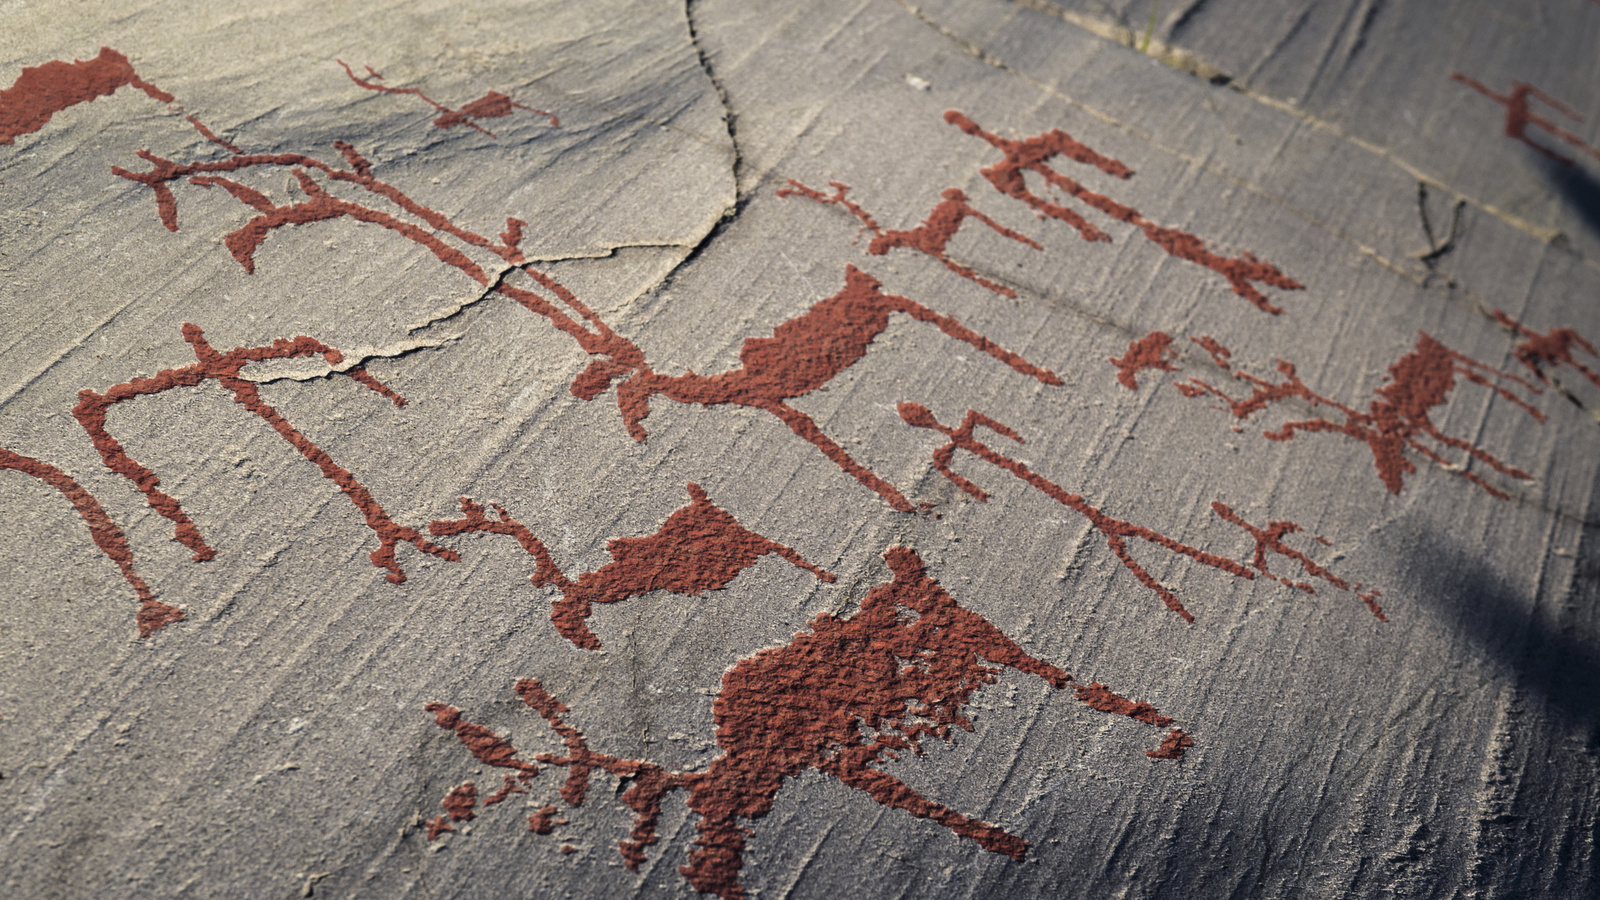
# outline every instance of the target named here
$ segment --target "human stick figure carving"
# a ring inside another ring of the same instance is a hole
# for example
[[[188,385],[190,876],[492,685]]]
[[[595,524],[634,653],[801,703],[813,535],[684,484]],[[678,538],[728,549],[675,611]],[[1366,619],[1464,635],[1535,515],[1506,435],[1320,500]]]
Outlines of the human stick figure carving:
[[[602,642],[586,626],[594,604],[617,603],[658,590],[693,597],[726,587],[737,575],[765,554],[775,554],[830,584],[836,577],[806,561],[795,551],[744,528],[731,514],[713,505],[701,486],[690,482],[687,487],[692,502],[671,514],[656,533],[647,537],[613,539],[606,545],[613,562],[573,580],[561,571],[543,543],[525,526],[496,505],[497,520],[488,518],[482,505],[461,497],[462,519],[434,521],[429,530],[435,537],[487,532],[513,537],[537,562],[531,581],[535,586],[552,585],[562,590],[563,598],[555,603],[550,620],[560,634],[580,649],[599,650]]]
[[[763,650],[739,662],[724,677],[713,708],[719,754],[703,772],[671,771],[648,761],[618,757],[593,750],[580,730],[565,720],[570,710],[533,678],[517,682],[516,693],[548,722],[565,745],[565,753],[541,753],[525,760],[507,739],[462,718],[461,710],[441,703],[427,704],[438,726],[452,730],[480,763],[513,771],[493,801],[528,788],[542,765],[568,769],[560,797],[571,807],[583,804],[594,772],[606,772],[626,784],[618,798],[636,814],[633,827],[618,849],[629,868],[637,869],[654,843],[663,799],[674,791],[686,791],[699,835],[681,872],[694,889],[732,900],[746,896],[739,879],[749,827],[768,814],[787,780],[813,768],[865,793],[879,803],[937,823],[991,851],[1022,860],[1029,846],[1025,839],[929,799],[878,767],[907,751],[921,756],[923,739],[951,740],[955,729],[974,730],[964,707],[1006,667],[1040,678],[1058,690],[1071,686],[1078,700],[1095,709],[1167,729],[1174,721],[1147,703],[1130,701],[1097,682],[1084,686],[1063,670],[1027,653],[986,619],[960,606],[931,576],[915,551],[897,546],[884,554],[894,579],[871,589],[853,616],[820,615],[783,647]],[[450,822],[473,818],[476,787],[469,783],[450,790],[445,813],[428,824],[431,838],[451,829]],[[1179,760],[1194,741],[1174,727],[1148,757]],[[548,833],[553,809],[544,805],[530,818],[529,831]]]

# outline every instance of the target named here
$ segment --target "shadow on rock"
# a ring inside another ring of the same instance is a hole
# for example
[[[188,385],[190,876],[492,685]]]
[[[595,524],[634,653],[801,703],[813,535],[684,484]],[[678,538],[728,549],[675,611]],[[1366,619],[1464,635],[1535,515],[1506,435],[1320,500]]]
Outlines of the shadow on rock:
[[[1538,606],[1483,557],[1467,550],[1447,534],[1428,533],[1406,550],[1415,582],[1409,589],[1423,608],[1513,676],[1520,689],[1544,699],[1552,713],[1594,733],[1600,733],[1600,529],[1586,528],[1579,552],[1578,569],[1570,595],[1550,598]]]
[[[1568,163],[1541,157],[1537,161],[1546,180],[1563,199],[1564,203],[1578,214],[1592,234],[1600,237],[1600,180],[1580,163]]]

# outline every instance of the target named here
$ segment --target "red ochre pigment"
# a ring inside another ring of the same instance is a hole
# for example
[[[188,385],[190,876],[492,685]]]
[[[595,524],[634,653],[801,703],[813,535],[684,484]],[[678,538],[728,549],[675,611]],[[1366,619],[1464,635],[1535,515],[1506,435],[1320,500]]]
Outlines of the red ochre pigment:
[[[1574,110],[1529,84],[1513,81],[1510,93],[1506,95],[1497,94],[1482,83],[1459,72],[1451,72],[1452,79],[1507,107],[1504,134],[1523,143],[1549,158],[1565,165],[1574,165],[1574,160],[1558,153],[1530,139],[1528,129],[1530,125],[1539,128],[1600,161],[1600,149],[1590,145],[1574,134],[1559,127],[1549,120],[1531,111],[1529,103],[1530,98],[1538,100],[1576,121],[1583,122],[1583,117]]]
[[[349,65],[340,60],[336,60],[353,82],[366,89],[377,92],[415,96],[434,107],[440,114],[432,124],[441,129],[448,129],[457,125],[465,125],[492,138],[496,136],[476,123],[476,119],[500,118],[510,115],[513,109],[520,109],[542,115],[550,119],[552,127],[559,127],[559,119],[551,113],[515,102],[507,95],[494,91],[487,92],[484,96],[467,104],[457,111],[438,103],[416,88],[395,88],[375,83],[384,77],[369,66],[365,67],[369,75],[365,78],[358,77]]]
[[[152,590],[136,570],[131,548],[124,534],[94,497],[71,476],[54,466],[0,447],[0,471],[14,470],[42,481],[62,494],[84,520],[93,541],[118,568],[123,577],[134,590],[142,604],[135,620],[141,637],[147,637],[169,624],[185,618],[182,610],[157,601]]]
[[[692,502],[671,514],[656,533],[648,537],[612,539],[606,546],[613,561],[572,581],[557,567],[545,546],[530,530],[496,505],[497,521],[486,518],[484,507],[466,498],[460,498],[464,519],[432,522],[430,531],[435,537],[480,532],[512,536],[537,561],[532,583],[536,586],[552,584],[563,592],[563,598],[554,604],[551,619],[559,633],[581,649],[601,649],[601,641],[586,626],[594,604],[617,603],[658,590],[698,598],[706,591],[721,590],[761,556],[773,553],[829,583],[836,577],[806,561],[795,551],[744,528],[732,515],[712,504],[704,490],[692,482],[687,487]]]
[[[636,439],[644,435],[640,422],[649,412],[649,400],[658,393],[679,402],[704,405],[735,404],[771,412],[864,485],[878,493],[897,510],[910,511],[914,508],[897,489],[857,462],[819,429],[809,416],[784,402],[817,390],[865,356],[874,339],[888,327],[890,313],[904,313],[1007,364],[1016,371],[1053,386],[1062,385],[1060,378],[961,325],[956,319],[938,313],[906,297],[884,293],[877,279],[847,264],[845,287],[838,293],[817,303],[806,313],[775,328],[772,337],[746,339],[740,352],[741,367],[709,377],[690,372],[679,376],[658,375],[645,368],[618,389],[624,417]]]
[[[1109,516],[1090,504],[1080,495],[1070,493],[1034,472],[1020,462],[1000,454],[975,438],[974,431],[980,425],[1022,444],[1023,438],[1007,426],[971,409],[959,427],[951,428],[940,423],[927,408],[915,403],[903,402],[897,407],[901,418],[912,426],[938,431],[950,438],[950,442],[934,451],[933,467],[950,481],[980,501],[987,502],[989,496],[982,489],[950,468],[956,449],[966,450],[1010,472],[1052,498],[1082,515],[1105,536],[1107,545],[1130,572],[1161,599],[1166,606],[1191,623],[1195,618],[1168,588],[1161,584],[1135,561],[1125,545],[1128,539],[1137,538],[1189,557],[1203,564],[1246,579],[1255,577],[1251,570],[1238,562],[1206,552],[1174,540],[1153,530]]]
[[[530,266],[519,248],[524,222],[510,217],[498,242],[463,228],[372,175],[370,163],[349,144],[335,142],[349,168],[335,167],[301,154],[246,154],[219,161],[178,164],[141,149],[138,155],[153,167],[139,174],[114,166],[113,173],[152,188],[163,223],[172,231],[178,228],[176,201],[170,185],[182,179],[203,187],[220,187],[259,214],[224,239],[227,246],[246,271],[254,272],[255,253],[275,229],[347,217],[382,227],[425,247],[443,262],[546,319],[597,358],[572,381],[571,393],[590,401],[616,383],[618,407],[630,436],[642,442],[653,396],[663,395],[678,402],[710,406],[728,404],[752,407],[773,414],[850,475],[902,512],[914,508],[896,488],[862,465],[822,431],[810,416],[786,403],[822,387],[863,357],[873,340],[887,328],[890,313],[908,314],[1046,384],[1061,385],[1061,379],[947,317],[905,297],[883,293],[877,279],[848,265],[844,289],[776,328],[771,337],[746,339],[739,368],[709,377],[690,372],[674,376],[655,373],[636,344],[618,335],[573,294],[554,279]],[[307,200],[278,206],[260,191],[224,175],[262,167],[288,167]],[[445,238],[498,255],[585,321],[579,322],[541,294],[493,277]],[[358,187],[392,203],[425,224],[425,228],[378,209],[334,196],[312,176],[314,172],[335,183]]]
[[[1283,310],[1269,302],[1253,283],[1258,282],[1286,290],[1300,290],[1304,286],[1248,253],[1228,259],[1211,252],[1197,236],[1177,229],[1164,227],[1143,217],[1137,210],[1091,191],[1047,165],[1055,156],[1063,156],[1124,180],[1135,174],[1129,167],[1078,142],[1059,129],[1019,141],[1006,139],[986,131],[956,109],[945,112],[945,120],[970,135],[980,137],[1002,152],[1006,159],[980,171],[999,192],[1025,203],[1042,216],[1063,221],[1075,228],[1084,240],[1110,242],[1111,236],[1071,209],[1048,201],[1029,191],[1023,174],[1029,170],[1043,177],[1047,183],[1115,219],[1139,227],[1145,236],[1172,256],[1209,268],[1227,279],[1233,291],[1267,313],[1278,314]]]
[[[1131,391],[1138,391],[1137,373],[1144,370],[1178,371],[1178,367],[1169,362],[1177,355],[1171,348],[1173,339],[1170,335],[1156,330],[1143,338],[1131,342],[1122,358],[1112,357],[1107,360],[1119,369],[1117,381]]]
[[[399,542],[409,543],[424,552],[452,561],[460,558],[455,551],[428,542],[418,530],[396,524],[362,484],[260,397],[259,386],[240,377],[242,369],[251,362],[321,355],[331,367],[343,361],[341,352],[306,336],[276,341],[267,347],[239,348],[221,354],[209,345],[198,327],[185,323],[183,337],[190,343],[198,362],[184,368],[162,370],[153,377],[137,379],[111,387],[104,395],[85,388],[72,412],[89,435],[108,468],[129,480],[144,494],[150,506],[175,524],[175,538],[193,551],[196,562],[211,559],[216,551],[206,543],[197,527],[183,511],[178,500],[159,490],[160,480],[154,472],[133,460],[108,430],[107,415],[116,404],[178,388],[195,387],[212,378],[232,392],[236,401],[265,421],[347,495],[380,540],[380,547],[369,555],[374,565],[388,570],[387,580],[399,584],[406,578],[394,555]],[[342,373],[404,407],[405,400],[358,367]]]
[[[626,785],[619,798],[635,813],[634,827],[618,849],[628,866],[636,871],[656,834],[663,798],[674,791],[687,790],[689,807],[698,815],[698,837],[681,872],[695,889],[731,900],[746,896],[739,879],[749,825],[769,813],[786,780],[814,768],[868,794],[879,803],[933,821],[993,852],[1022,860],[1029,845],[1021,837],[927,799],[877,767],[907,751],[920,756],[924,737],[950,741],[955,729],[974,730],[963,708],[1006,667],[1039,677],[1058,689],[1074,686],[1077,698],[1093,708],[1164,728],[1173,722],[1148,704],[1129,701],[1100,684],[1076,685],[1070,673],[1029,655],[985,619],[959,606],[927,573],[915,551],[894,547],[886,555],[894,580],[870,590],[854,617],[819,616],[787,645],[746,657],[725,675],[713,708],[719,754],[704,772],[672,772],[648,761],[621,758],[591,750],[581,731],[564,721],[570,710],[531,678],[517,683],[517,693],[550,724],[565,746],[564,754],[540,753],[537,762],[569,770],[560,795],[570,807],[583,804],[592,774],[605,771]],[[1148,757],[1176,760],[1193,741],[1175,728]],[[430,703],[441,724],[462,734],[458,709]],[[529,831],[548,833],[554,808],[546,806],[529,819]],[[499,765],[533,765],[506,757]]]
[[[442,801],[442,805],[452,821],[465,821],[475,819],[476,815],[474,808],[477,798],[477,792],[475,784],[471,781],[467,781],[451,790]]]
[[[71,63],[54,60],[37,67],[24,68],[18,78],[9,89],[0,90],[0,145],[12,145],[16,137],[37,131],[50,121],[53,115],[75,105],[110,95],[123,86],[133,86],[159,102],[170,103],[175,99],[172,95],[139,78],[127,57],[111,48],[103,47],[97,57],[87,61],[77,60]]]
[[[837,182],[830,182],[836,193],[827,195],[790,178],[791,188],[779,189],[776,195],[783,198],[799,194],[824,204],[842,205],[862,222],[862,229],[875,235],[867,251],[874,255],[885,255],[892,249],[904,247],[924,253],[938,260],[951,271],[1003,296],[1016,298],[1016,290],[980,277],[973,269],[954,262],[947,254],[947,246],[967,217],[976,219],[1003,236],[1040,250],[1042,246],[1025,235],[1001,225],[971,205],[967,196],[959,188],[948,188],[941,193],[941,200],[919,227],[906,231],[882,229],[870,214],[846,196],[850,186]]]
[[[526,789],[511,775],[504,775],[502,787],[494,793],[485,798],[483,806],[495,805],[507,799],[514,793],[527,793]]]
[[[1426,437],[1445,447],[1455,449],[1513,479],[1528,480],[1532,476],[1467,441],[1442,433],[1430,419],[1430,411],[1445,402],[1458,376],[1486,388],[1520,407],[1540,423],[1545,416],[1494,378],[1506,379],[1537,394],[1538,388],[1522,378],[1481,363],[1451,349],[1422,332],[1414,348],[1389,368],[1387,383],[1373,391],[1379,398],[1370,402],[1365,413],[1314,392],[1301,381],[1293,364],[1280,359],[1276,367],[1283,380],[1274,382],[1240,371],[1233,371],[1233,378],[1252,384],[1252,395],[1238,401],[1217,387],[1195,377],[1176,386],[1185,397],[1213,396],[1223,401],[1235,417],[1242,420],[1275,403],[1295,399],[1336,410],[1345,417],[1343,423],[1317,418],[1286,422],[1279,430],[1262,432],[1268,440],[1289,441],[1299,432],[1339,433],[1369,445],[1381,481],[1392,494],[1401,493],[1404,476],[1416,472],[1415,464],[1404,455],[1408,448],[1464,478],[1500,500],[1510,496],[1421,442]]]
[[[554,818],[558,808],[552,805],[545,805],[529,817],[528,831],[542,835],[548,835],[553,832],[556,822]]]
[[[1322,579],[1340,590],[1354,591],[1379,621],[1388,621],[1375,600],[1382,593],[1375,590],[1362,592],[1360,583],[1353,585],[1341,577],[1337,576],[1302,553],[1284,544],[1282,540],[1286,535],[1303,530],[1298,524],[1283,520],[1269,520],[1267,528],[1259,528],[1250,524],[1223,502],[1212,502],[1212,510],[1216,515],[1248,532],[1255,542],[1252,566],[1261,574],[1312,595],[1317,592],[1310,583],[1295,581],[1271,572],[1268,567],[1266,555],[1270,552],[1279,554],[1299,564],[1308,575]],[[1316,538],[1323,545],[1330,543],[1324,539]]]
[[[1212,337],[1201,335],[1203,336],[1190,336],[1190,340],[1205,350],[1219,367],[1225,370],[1231,369],[1230,361],[1232,352]]]
[[[1590,369],[1574,357],[1574,348],[1579,348],[1592,357],[1600,359],[1595,347],[1571,328],[1553,328],[1543,334],[1530,329],[1513,319],[1503,311],[1497,309],[1493,311],[1494,320],[1522,339],[1513,350],[1514,357],[1540,380],[1549,383],[1545,368],[1565,365],[1575,369],[1593,384],[1600,388],[1600,372]]]

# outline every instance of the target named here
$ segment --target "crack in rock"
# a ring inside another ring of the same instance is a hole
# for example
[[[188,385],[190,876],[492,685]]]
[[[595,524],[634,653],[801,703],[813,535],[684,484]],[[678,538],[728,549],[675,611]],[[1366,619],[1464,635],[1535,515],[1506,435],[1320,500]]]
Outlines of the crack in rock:
[[[417,339],[381,347],[367,345],[347,350],[341,348],[344,358],[338,365],[322,364],[308,367],[272,366],[270,362],[258,364],[241,372],[239,376],[242,380],[260,384],[264,384],[287,380],[298,381],[310,381],[364,367],[370,361],[380,359],[398,359],[423,350],[438,349],[454,343],[463,337],[465,333],[456,333],[431,339]]]

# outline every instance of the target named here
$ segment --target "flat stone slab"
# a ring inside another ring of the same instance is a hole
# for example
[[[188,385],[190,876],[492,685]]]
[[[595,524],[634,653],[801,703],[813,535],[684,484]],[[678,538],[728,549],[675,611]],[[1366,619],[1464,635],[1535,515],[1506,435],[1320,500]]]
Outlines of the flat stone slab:
[[[1559,0],[1426,11],[1367,1],[1291,3],[1265,18],[1250,3],[1129,0],[438,4],[380,3],[0,8],[0,524],[0,589],[0,880],[8,897],[361,896],[1587,897],[1595,894],[1600,771],[1600,189],[1599,3]]]

